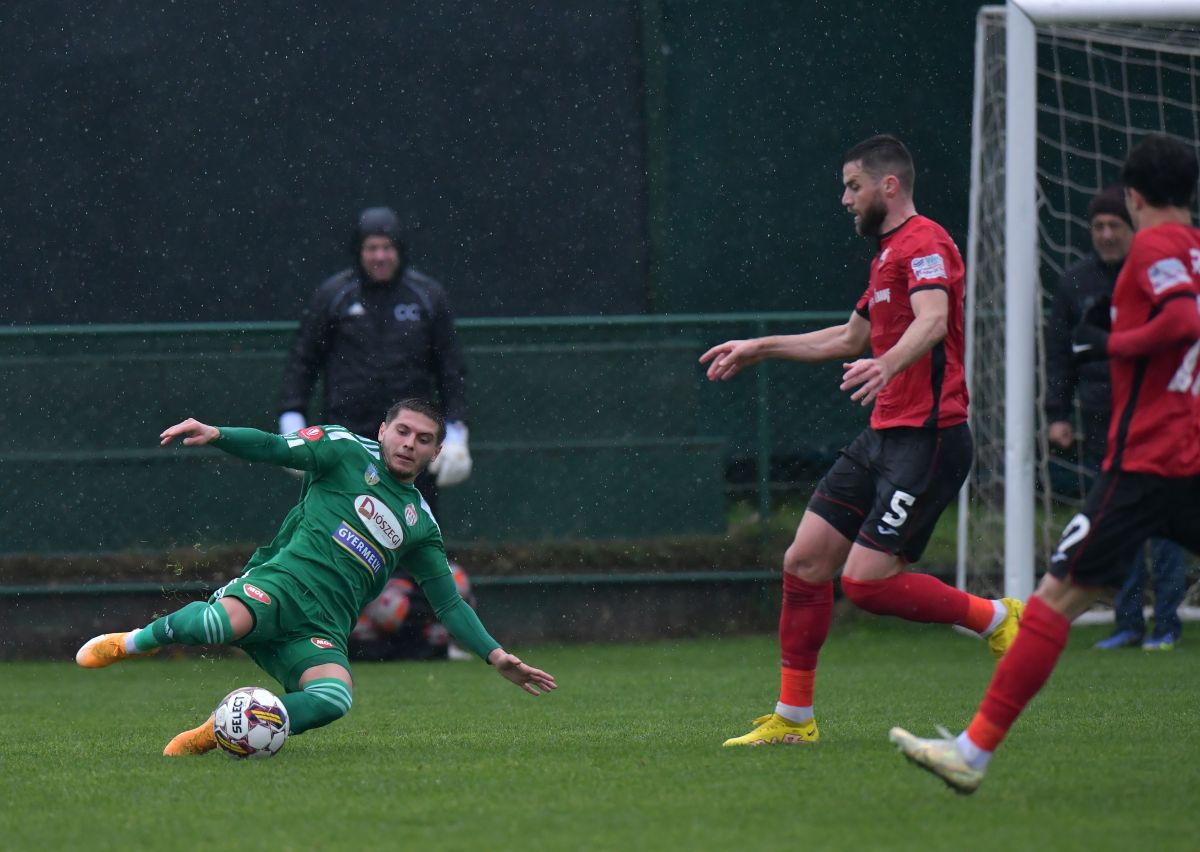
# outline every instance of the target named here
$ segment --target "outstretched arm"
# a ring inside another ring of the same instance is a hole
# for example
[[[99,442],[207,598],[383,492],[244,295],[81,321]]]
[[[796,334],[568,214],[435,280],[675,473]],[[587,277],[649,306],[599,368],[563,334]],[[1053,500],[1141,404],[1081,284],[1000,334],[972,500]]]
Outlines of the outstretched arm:
[[[189,418],[164,430],[160,435],[160,445],[165,446],[178,438],[184,446],[199,446],[211,444],[223,451],[249,461],[261,461],[298,469],[317,470],[316,456],[302,445],[294,448],[281,436],[246,427],[217,427]]]
[[[949,297],[946,291],[939,289],[927,289],[911,294],[911,303],[915,318],[894,346],[878,358],[867,358],[844,364],[845,370],[840,388],[844,391],[858,387],[850,397],[864,406],[870,405],[892,378],[917,360],[945,338],[948,326]]]
[[[530,694],[535,695],[555,689],[557,685],[553,676],[546,672],[529,666],[513,655],[505,651],[494,638],[489,635],[475,612],[462,598],[446,564],[444,551],[439,544],[432,544],[411,553],[405,565],[419,585],[433,609],[435,616],[461,644],[469,648],[495,668],[498,673]]]
[[[729,379],[745,368],[769,359],[815,362],[849,357],[860,354],[865,350],[870,338],[870,324],[855,311],[845,324],[797,335],[770,336],[745,340],[731,340],[713,347],[702,355],[699,360],[702,364],[708,363],[707,378],[712,381]]]

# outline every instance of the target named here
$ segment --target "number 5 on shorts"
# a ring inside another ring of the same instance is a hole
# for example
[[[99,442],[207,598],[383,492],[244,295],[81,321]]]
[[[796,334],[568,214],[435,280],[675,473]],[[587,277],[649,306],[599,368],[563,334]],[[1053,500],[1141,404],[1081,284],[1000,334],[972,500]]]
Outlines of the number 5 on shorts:
[[[893,528],[897,528],[904,524],[908,517],[907,509],[915,503],[915,496],[897,489],[893,495],[890,505],[890,511],[882,516],[882,520]]]

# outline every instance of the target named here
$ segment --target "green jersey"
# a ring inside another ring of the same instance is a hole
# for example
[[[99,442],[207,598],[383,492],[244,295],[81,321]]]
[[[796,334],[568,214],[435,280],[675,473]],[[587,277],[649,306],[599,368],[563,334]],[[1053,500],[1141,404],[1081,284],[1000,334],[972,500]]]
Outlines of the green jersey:
[[[300,502],[288,513],[274,541],[253,553],[246,570],[267,565],[292,577],[299,586],[311,593],[345,636],[349,635],[363,607],[380,593],[392,573],[401,566],[418,582],[438,617],[458,640],[484,658],[498,645],[459,594],[448,565],[441,532],[426,503],[415,486],[397,480],[381,460],[378,444],[334,425],[314,426],[283,436],[246,428],[220,427],[221,437],[213,444],[216,448],[249,461],[263,461],[306,471]]]

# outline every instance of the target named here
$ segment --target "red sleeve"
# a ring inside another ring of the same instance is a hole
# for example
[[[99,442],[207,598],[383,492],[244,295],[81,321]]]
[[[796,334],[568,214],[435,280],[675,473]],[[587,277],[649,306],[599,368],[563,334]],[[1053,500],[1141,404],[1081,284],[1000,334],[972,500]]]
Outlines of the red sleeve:
[[[1109,355],[1127,358],[1140,357],[1164,348],[1200,339],[1200,311],[1197,307],[1197,301],[1190,289],[1186,291],[1174,290],[1161,301],[1161,312],[1144,324],[1130,330],[1112,333],[1108,339],[1107,350]]]
[[[855,312],[865,319],[869,319],[869,307],[870,289],[868,288],[859,299],[855,307]]]

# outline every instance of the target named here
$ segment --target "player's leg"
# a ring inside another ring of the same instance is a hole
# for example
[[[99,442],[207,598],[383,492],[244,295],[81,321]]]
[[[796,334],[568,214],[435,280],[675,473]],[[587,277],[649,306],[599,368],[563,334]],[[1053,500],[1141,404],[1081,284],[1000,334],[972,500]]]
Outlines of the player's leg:
[[[299,679],[298,690],[288,692],[280,698],[288,712],[291,735],[299,734],[309,730],[327,725],[346,715],[352,707],[353,681],[347,664],[326,663],[307,668]]]
[[[973,631],[985,638],[997,659],[1001,658],[1012,643],[1024,606],[1014,599],[987,599],[962,591],[931,575],[906,571],[907,561],[901,557],[855,543],[851,549],[841,581],[845,596],[859,607],[874,614],[897,617],[916,622],[957,625]]]
[[[349,712],[352,701],[352,681],[348,660],[343,652],[329,647],[332,643],[320,636],[312,637],[306,633],[303,639],[280,641],[266,636],[262,644],[252,643],[243,647],[260,668],[284,685],[286,692],[280,696],[289,718],[289,736],[329,724]],[[163,753],[167,756],[186,756],[203,754],[217,747],[212,715],[196,727],[176,735],[166,746]],[[314,637],[323,644],[317,646],[313,641]]]
[[[1161,478],[1126,474],[1102,475],[1088,496],[1083,510],[1068,523],[1051,561],[1050,572],[1043,579],[1025,611],[1019,632],[994,674],[977,713],[968,728],[956,738],[922,739],[900,728],[893,728],[889,735],[908,759],[937,775],[961,793],[971,793],[978,787],[991,756],[1025,707],[1047,682],[1067,641],[1070,622],[1088,609],[1106,588],[1117,588],[1123,581],[1133,551],[1169,517],[1172,495]]]
[[[996,658],[1003,656],[1016,630],[1023,604],[1013,599],[986,599],[957,589],[932,576],[905,570],[920,559],[946,506],[955,499],[970,466],[973,448],[969,430],[965,425],[938,430],[893,429],[883,436],[873,460],[878,469],[872,508],[857,532],[842,577],[842,588],[847,598],[865,611],[926,623],[959,625],[984,636]]]
[[[833,605],[833,577],[846,558],[853,535],[870,505],[874,489],[867,467],[849,457],[872,438],[866,431],[841,455],[817,487],[784,558],[783,593],[779,625],[781,656],[779,699],[774,712],[757,718],[750,733],[724,741],[725,746],[813,743],[819,736],[814,718],[813,697],[818,654],[829,632]]]
[[[144,628],[123,632],[103,634],[88,641],[77,651],[76,662],[84,668],[101,668],[131,657],[150,654],[169,644],[193,645],[230,643],[246,635],[253,626],[253,617],[244,604],[235,598],[223,598],[218,600],[192,602],[177,610],[152,622]]]
[[[917,737],[902,728],[893,728],[888,735],[911,762],[935,774],[959,793],[970,794],[978,788],[993,753],[1018,716],[1047,681],[1065,646],[1071,621],[1087,610],[1102,593],[1103,589],[1080,586],[1047,573],[1025,609],[1020,628],[1008,652],[998,665],[979,709],[968,728],[956,738],[939,728],[940,737],[929,739]]]

